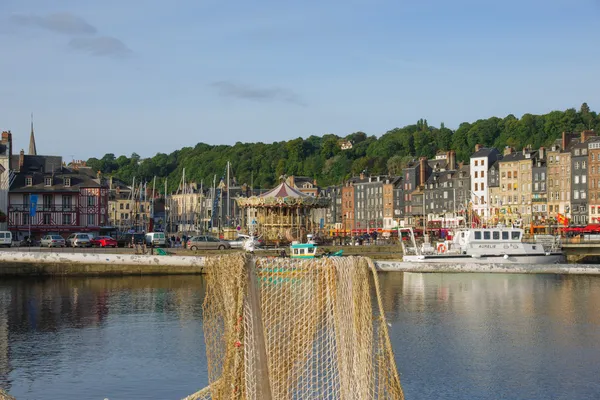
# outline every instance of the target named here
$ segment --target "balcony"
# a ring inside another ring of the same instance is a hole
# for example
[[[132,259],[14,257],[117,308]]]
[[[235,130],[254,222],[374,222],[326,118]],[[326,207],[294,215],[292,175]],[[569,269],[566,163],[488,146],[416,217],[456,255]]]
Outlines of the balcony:
[[[77,207],[70,205],[46,205],[38,203],[36,209],[36,213],[47,212],[53,212],[68,213],[77,211]],[[29,212],[30,206],[29,204],[11,204],[9,207],[8,212]]]

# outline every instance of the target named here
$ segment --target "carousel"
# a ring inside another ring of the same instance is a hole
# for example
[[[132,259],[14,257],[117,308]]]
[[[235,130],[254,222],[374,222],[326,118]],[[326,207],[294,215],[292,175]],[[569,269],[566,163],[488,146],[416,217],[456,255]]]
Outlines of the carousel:
[[[298,241],[305,242],[307,233],[316,233],[320,226],[315,221],[313,210],[327,208],[330,204],[329,198],[310,196],[289,185],[284,181],[276,187],[262,195],[245,198],[241,197],[236,199],[238,205],[243,211],[244,223],[250,233],[261,237],[268,243],[280,243]]]

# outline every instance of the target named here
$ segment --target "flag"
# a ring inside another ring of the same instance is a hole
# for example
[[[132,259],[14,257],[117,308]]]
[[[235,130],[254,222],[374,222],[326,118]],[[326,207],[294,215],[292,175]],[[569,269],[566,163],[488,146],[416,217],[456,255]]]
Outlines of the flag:
[[[560,225],[561,224],[565,226],[568,226],[568,218],[561,214],[557,214],[557,221]]]

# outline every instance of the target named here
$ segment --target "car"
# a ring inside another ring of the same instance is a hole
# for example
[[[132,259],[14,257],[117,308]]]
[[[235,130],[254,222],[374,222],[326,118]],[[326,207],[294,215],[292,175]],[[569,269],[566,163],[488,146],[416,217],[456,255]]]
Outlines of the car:
[[[66,240],[66,245],[70,247],[91,247],[91,243],[89,235],[85,233],[72,233]]]
[[[117,240],[109,236],[99,236],[91,239],[91,243],[92,247],[113,247],[113,248],[117,247]]]
[[[40,241],[40,246],[43,247],[65,247],[66,245],[65,239],[62,236],[58,235],[57,235],[50,234],[43,236]]]
[[[231,248],[243,248],[244,241],[249,239],[252,237],[251,236],[243,234],[238,234],[238,237],[234,240],[230,240],[229,242],[231,246]],[[256,237],[254,237],[254,247],[258,247],[262,245],[263,243],[262,239],[260,239]]]
[[[191,238],[187,241],[187,248],[191,250],[206,249],[214,249],[219,250],[230,249],[231,247],[230,243],[227,241],[207,235],[201,236],[195,236]]]
[[[133,244],[140,245],[144,244],[145,240],[145,235],[142,233],[138,233],[130,234],[132,233],[127,233],[118,237],[117,242],[118,247],[133,247]]]

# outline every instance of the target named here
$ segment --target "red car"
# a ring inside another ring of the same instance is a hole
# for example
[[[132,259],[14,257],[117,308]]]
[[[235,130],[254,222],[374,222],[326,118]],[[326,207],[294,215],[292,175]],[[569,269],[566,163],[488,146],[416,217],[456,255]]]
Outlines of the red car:
[[[94,237],[91,241],[92,248],[93,247],[112,247],[116,248],[117,247],[117,243],[116,239],[113,238],[108,236],[97,236],[99,237]]]

